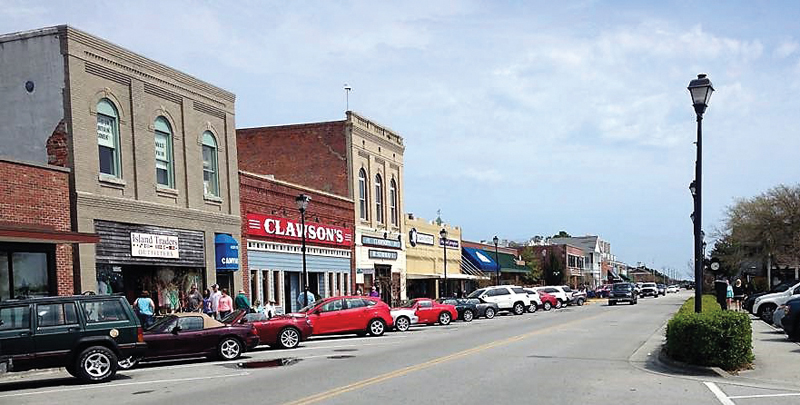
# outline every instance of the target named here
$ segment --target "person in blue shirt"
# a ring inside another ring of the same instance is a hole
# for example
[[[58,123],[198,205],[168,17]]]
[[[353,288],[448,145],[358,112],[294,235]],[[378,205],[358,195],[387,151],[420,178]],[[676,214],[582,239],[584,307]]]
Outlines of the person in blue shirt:
[[[306,291],[307,297],[307,302],[305,302],[304,297],[304,293],[301,291],[298,295],[297,302],[298,304],[301,308],[307,305],[309,305],[315,302],[315,298],[314,294],[309,291]]]
[[[142,325],[146,329],[152,325],[154,321],[154,317],[155,305],[148,292],[149,291],[145,290],[141,292],[141,296],[134,301],[134,307]]]

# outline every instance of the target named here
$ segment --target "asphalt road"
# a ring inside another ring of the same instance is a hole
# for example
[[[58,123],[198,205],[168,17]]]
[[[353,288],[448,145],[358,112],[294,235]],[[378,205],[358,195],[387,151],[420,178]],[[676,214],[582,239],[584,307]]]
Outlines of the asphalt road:
[[[390,333],[378,338],[360,338],[353,336],[316,338],[293,350],[261,349],[247,354],[235,362],[185,361],[145,365],[119,374],[113,382],[96,385],[81,385],[61,370],[0,380],[0,404],[129,404],[282,404],[286,403],[367,404],[383,403],[420,405],[429,403],[472,404],[509,404],[526,403],[549,404],[619,403],[664,404],[721,404],[703,378],[668,375],[653,365],[652,358],[663,333],[663,325],[689,295],[685,292],[665,297],[641,299],[636,306],[621,305],[610,307],[602,303],[519,316],[506,315],[490,320],[480,319],[470,323],[456,322],[448,326],[419,326],[405,333]],[[274,360],[267,368],[241,368],[238,363]]]

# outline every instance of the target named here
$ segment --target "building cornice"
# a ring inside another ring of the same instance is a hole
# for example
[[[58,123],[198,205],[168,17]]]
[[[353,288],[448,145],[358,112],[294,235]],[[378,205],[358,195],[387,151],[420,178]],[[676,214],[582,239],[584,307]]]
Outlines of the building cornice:
[[[76,191],[76,202],[78,206],[86,206],[106,209],[110,212],[124,212],[141,213],[145,212],[149,215],[159,217],[165,217],[204,222],[210,222],[222,225],[241,226],[241,217],[237,215],[229,215],[182,207],[177,207],[131,199],[119,198],[98,195],[80,191]]]

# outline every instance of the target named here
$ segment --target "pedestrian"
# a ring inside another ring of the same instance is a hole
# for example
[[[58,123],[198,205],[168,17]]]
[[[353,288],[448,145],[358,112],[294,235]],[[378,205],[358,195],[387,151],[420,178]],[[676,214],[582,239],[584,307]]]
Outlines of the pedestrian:
[[[150,297],[149,291],[145,290],[141,293],[140,297],[135,300],[133,305],[136,310],[137,314],[144,329],[148,328],[153,324],[154,318],[155,305],[153,301]]]
[[[305,291],[305,293],[301,291],[297,297],[297,301],[298,305],[302,308],[309,305],[313,304],[315,301],[315,297],[313,293],[309,291]],[[305,297],[307,299],[304,299],[304,295]]]
[[[736,311],[743,311],[742,304],[745,297],[745,288],[743,287],[741,279],[737,279],[734,284],[733,289],[733,295]]]
[[[211,306],[213,314],[216,319],[220,319],[219,315],[219,311],[218,304],[219,306],[219,301],[222,295],[218,284],[214,284],[212,287],[212,292],[210,297],[211,299]]]
[[[273,300],[269,300],[269,302],[265,306],[264,311],[268,319],[270,319],[276,315],[276,310],[275,301]]]
[[[369,295],[371,297],[380,297],[380,294],[376,286],[372,286],[371,289],[371,291]]]
[[[220,319],[224,318],[232,312],[233,308],[233,300],[228,294],[228,290],[223,288],[221,292],[221,296],[219,299],[217,310]]]
[[[211,293],[209,289],[205,289],[203,294],[202,307],[202,312],[210,317],[214,317],[214,312],[212,308],[212,306]]]
[[[357,288],[356,293],[357,296],[362,296],[363,294],[363,292],[361,288],[359,288],[361,287]]]
[[[244,290],[242,289],[243,290],[239,290],[239,292],[235,299],[235,309],[239,310],[240,309],[245,310],[250,312],[251,308],[249,300],[246,295]]]
[[[733,289],[731,285],[730,284],[729,280],[725,279],[726,285],[726,292],[727,308],[731,308],[734,295]]]
[[[186,309],[190,312],[200,312],[202,309],[203,297],[198,290],[197,285],[193,284],[190,291],[186,297]]]

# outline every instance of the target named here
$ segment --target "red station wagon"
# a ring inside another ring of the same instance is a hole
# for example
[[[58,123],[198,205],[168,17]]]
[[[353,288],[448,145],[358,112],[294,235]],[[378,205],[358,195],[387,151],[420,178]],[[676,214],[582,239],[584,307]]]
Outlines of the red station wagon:
[[[386,330],[393,327],[393,319],[388,305],[377,298],[356,296],[346,296],[328,298],[314,303],[298,311],[310,318],[313,329],[313,335],[355,333],[362,336],[368,334],[375,336],[383,335]]]

